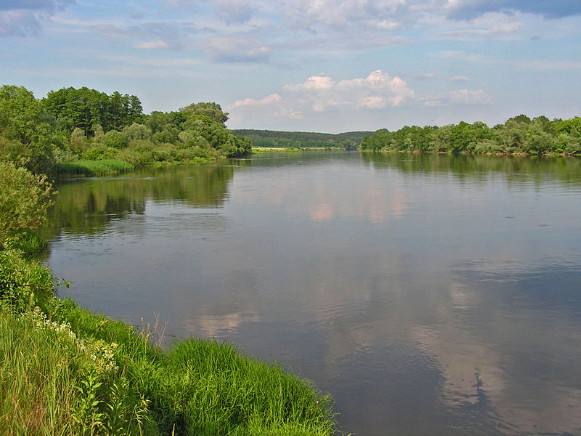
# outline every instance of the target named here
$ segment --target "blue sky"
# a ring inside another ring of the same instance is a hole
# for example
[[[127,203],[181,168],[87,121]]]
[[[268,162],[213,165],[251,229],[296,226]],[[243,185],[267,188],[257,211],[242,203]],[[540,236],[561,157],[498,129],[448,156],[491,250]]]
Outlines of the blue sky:
[[[581,115],[581,0],[116,0],[0,0],[0,84],[23,85],[41,99],[49,90],[85,86],[109,93],[116,91],[139,96],[146,112],[176,110],[193,102],[215,101],[230,113],[229,128],[240,128],[335,132],[356,130],[397,129],[405,125],[443,125],[452,123],[482,121],[492,125],[519,114],[565,118]]]

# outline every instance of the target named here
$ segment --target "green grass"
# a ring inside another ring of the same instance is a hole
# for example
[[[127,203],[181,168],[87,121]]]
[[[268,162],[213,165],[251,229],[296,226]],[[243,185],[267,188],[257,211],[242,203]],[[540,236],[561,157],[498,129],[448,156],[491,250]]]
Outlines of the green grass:
[[[63,163],[57,165],[57,172],[62,176],[98,176],[116,174],[128,172],[135,169],[134,165],[122,160],[114,159],[109,159],[105,160],[80,160],[71,162]]]
[[[149,342],[151,332],[139,333],[125,323],[94,314],[67,300],[55,300],[48,317],[38,310],[20,315],[5,309],[0,312],[0,433],[8,435],[27,434],[147,434],[242,435],[333,435],[334,423],[330,397],[321,395],[310,383],[286,372],[279,366],[267,364],[242,354],[234,347],[211,340],[189,339],[163,351]]]
[[[127,324],[83,309],[70,299],[58,299],[46,288],[51,278],[49,270],[34,261],[22,258],[19,251],[0,251],[0,399],[0,434],[91,435],[147,434],[156,435],[334,435],[334,417],[331,398],[318,392],[311,383],[286,372],[281,366],[263,363],[241,353],[232,345],[218,343],[214,340],[190,339],[180,342],[165,350],[153,344],[156,331],[139,331]]]

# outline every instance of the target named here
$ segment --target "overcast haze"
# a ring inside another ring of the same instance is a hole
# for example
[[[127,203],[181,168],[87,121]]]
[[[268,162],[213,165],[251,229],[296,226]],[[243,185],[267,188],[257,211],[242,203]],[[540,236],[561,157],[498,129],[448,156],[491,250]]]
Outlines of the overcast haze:
[[[41,99],[50,90],[85,86],[109,93],[116,91],[139,96],[146,112],[175,110],[197,101],[215,101],[230,113],[229,128],[243,128],[336,132],[355,130],[397,129],[405,125],[439,125],[480,120],[492,125],[518,114],[567,118],[581,115],[581,0],[196,0],[0,0],[0,84],[23,85]]]

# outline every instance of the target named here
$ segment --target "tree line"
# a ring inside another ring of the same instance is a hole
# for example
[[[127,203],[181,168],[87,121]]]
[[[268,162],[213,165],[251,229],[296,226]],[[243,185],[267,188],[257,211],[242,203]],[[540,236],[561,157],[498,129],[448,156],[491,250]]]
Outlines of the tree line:
[[[251,151],[251,142],[247,138],[233,135],[225,126],[228,116],[217,103],[194,103],[176,111],[143,113],[141,102],[137,96],[115,92],[108,94],[84,87],[77,89],[71,87],[49,92],[43,99],[37,99],[27,88],[5,84],[0,89],[0,161],[12,161],[36,173],[53,174],[64,164],[81,160],[94,161],[108,159],[115,159],[126,162],[135,167],[160,162],[190,162],[202,158],[210,159],[239,156]]]
[[[407,126],[392,132],[386,129],[381,129],[362,139],[361,150],[379,151],[383,150],[452,153],[546,155],[562,154],[569,155],[579,155],[581,151],[581,117],[564,120],[560,119],[549,120],[546,116],[531,118],[522,114],[509,119],[504,123],[491,127],[481,122],[470,123],[462,122],[458,124],[439,127],[433,126]]]
[[[337,148],[345,150],[356,150],[364,136],[371,134],[373,132],[349,132],[338,134],[311,132],[298,132],[244,129],[233,130],[233,133],[249,138],[254,146],[259,147],[272,147],[297,148],[301,149],[308,148]]]

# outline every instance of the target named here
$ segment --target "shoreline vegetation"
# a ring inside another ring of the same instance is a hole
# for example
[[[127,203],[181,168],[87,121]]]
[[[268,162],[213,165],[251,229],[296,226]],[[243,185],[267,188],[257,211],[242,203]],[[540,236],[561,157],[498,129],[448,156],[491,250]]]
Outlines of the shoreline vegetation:
[[[71,87],[49,92],[45,98],[37,99],[24,87],[4,85],[0,89],[0,161],[14,162],[37,174],[45,174],[52,178],[74,176],[98,175],[131,171],[140,167],[149,166],[211,162],[222,158],[243,156],[251,152],[251,141],[246,137],[233,135],[225,126],[229,114],[223,112],[219,104],[206,102],[194,103],[175,111],[143,114],[140,99],[135,96],[114,92],[110,95],[87,88],[76,89]]]
[[[533,118],[521,114],[493,127],[488,126],[481,122],[470,123],[462,122],[456,125],[436,126],[406,126],[396,131],[381,129],[363,138],[360,145],[361,151],[387,152],[385,151],[420,153],[462,154],[472,154],[506,156],[581,156],[581,116],[566,120],[558,119],[550,120],[544,116]]]
[[[224,124],[228,117],[216,103],[197,103],[175,112],[143,115],[137,97],[114,93],[110,96],[93,90],[69,88],[49,93],[45,99],[38,100],[24,87],[4,86],[0,88],[0,433],[7,435],[36,434],[85,435],[155,435],[186,434],[209,435],[335,435],[335,419],[331,396],[322,393],[309,381],[292,374],[279,365],[265,363],[244,354],[231,345],[208,339],[187,339],[162,348],[163,331],[152,328],[138,328],[82,308],[69,298],[61,299],[57,296],[57,287],[70,285],[57,281],[50,269],[36,260],[34,254],[45,245],[34,231],[45,223],[54,194],[51,181],[60,176],[87,176],[120,173],[147,166],[208,162],[225,157],[243,156],[251,150],[250,140],[232,135]]]

